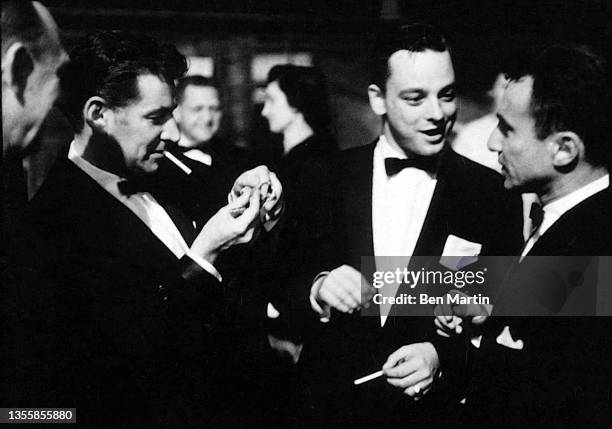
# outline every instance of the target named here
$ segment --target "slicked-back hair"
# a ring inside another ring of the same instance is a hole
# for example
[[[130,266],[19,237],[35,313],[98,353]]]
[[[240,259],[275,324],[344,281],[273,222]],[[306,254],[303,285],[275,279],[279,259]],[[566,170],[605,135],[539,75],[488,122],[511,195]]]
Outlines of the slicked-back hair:
[[[533,85],[530,110],[535,122],[536,135],[540,139],[544,139],[554,132],[571,131],[580,136],[585,146],[585,158],[591,165],[604,165],[610,155],[610,146],[608,142],[610,129],[609,123],[610,91],[604,59],[590,48],[582,45],[553,45],[533,47],[524,51],[506,74],[512,82],[528,75],[533,78]]]
[[[303,114],[305,120],[312,129],[316,132],[328,132],[331,124],[331,113],[329,105],[327,86],[323,73],[318,68],[314,67],[298,66],[290,64],[274,65],[270,70],[267,77],[267,83],[276,82],[287,98],[289,104]]]
[[[175,97],[178,104],[182,102],[185,91],[188,86],[211,87],[217,90],[220,100],[222,95],[221,93],[220,86],[217,80],[213,78],[207,77],[200,75],[191,75],[180,78],[177,83],[175,91]]]
[[[45,38],[47,30],[32,2],[20,0],[3,0],[1,5],[2,9],[1,21],[2,43],[2,53],[4,57],[5,49],[14,41],[21,41],[31,53],[35,60],[39,60],[44,53]]]
[[[444,52],[450,49],[445,37],[439,29],[433,25],[420,23],[416,23],[398,26],[390,30],[382,31],[377,37],[370,60],[371,76],[371,82],[379,87],[381,91],[385,92],[386,83],[390,75],[389,63],[389,59],[396,51],[405,50],[411,52],[423,52],[427,50],[438,52]]]
[[[123,107],[139,97],[139,91],[137,83],[138,76],[146,74],[155,75],[174,89],[174,80],[182,76],[187,71],[187,63],[185,57],[179,53],[172,44],[159,44],[152,38],[120,31],[98,32],[90,35],[70,52],[70,62],[61,73],[60,82],[62,93],[60,106],[71,122],[77,132],[83,128],[82,110],[85,103],[91,96],[98,96],[104,99],[110,107]]]

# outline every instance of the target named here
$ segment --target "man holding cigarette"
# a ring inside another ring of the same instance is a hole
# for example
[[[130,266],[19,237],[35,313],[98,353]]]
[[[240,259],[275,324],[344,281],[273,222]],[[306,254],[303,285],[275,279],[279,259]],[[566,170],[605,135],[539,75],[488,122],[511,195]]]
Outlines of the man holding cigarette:
[[[57,245],[61,260],[62,281],[54,305],[59,316],[56,329],[66,334],[57,357],[66,374],[67,403],[76,405],[81,423],[112,427],[190,427],[200,425],[203,418],[214,421],[215,400],[225,400],[223,376],[219,366],[227,352],[222,346],[222,333],[218,332],[219,313],[223,313],[224,292],[221,274],[213,265],[220,253],[229,248],[255,239],[263,221],[278,213],[282,189],[275,175],[262,166],[246,172],[237,179],[232,191],[233,201],[213,215],[198,233],[192,221],[172,200],[156,199],[154,181],[147,180],[156,170],[168,144],[178,141],[179,133],[173,118],[173,81],[186,71],[186,59],[171,45],[160,45],[152,39],[120,32],[94,33],[72,51],[71,62],[62,75],[62,108],[76,131],[67,159],[60,160],[30,205],[31,217],[38,230]]]
[[[398,426],[440,427],[454,403],[445,383],[445,367],[464,364],[463,346],[434,336],[430,311],[425,318],[403,315],[399,305],[387,306],[373,304],[368,267],[362,265],[361,256],[376,256],[376,265],[387,256],[434,256],[436,263],[441,255],[476,257],[480,254],[503,254],[504,248],[520,241],[520,202],[516,201],[516,222],[507,222],[508,214],[514,207],[504,194],[500,177],[494,172],[455,153],[446,146],[456,115],[455,76],[449,50],[444,37],[432,26],[416,24],[399,27],[380,38],[374,52],[372,83],[368,88],[370,107],[382,118],[383,132],[374,144],[343,152],[337,158],[313,171],[312,188],[321,190],[310,217],[319,226],[319,266],[310,272],[315,279],[310,290],[310,304],[323,322],[304,347],[302,366],[307,415],[319,424],[348,424],[352,426]],[[500,234],[500,219],[509,230],[507,235]]]

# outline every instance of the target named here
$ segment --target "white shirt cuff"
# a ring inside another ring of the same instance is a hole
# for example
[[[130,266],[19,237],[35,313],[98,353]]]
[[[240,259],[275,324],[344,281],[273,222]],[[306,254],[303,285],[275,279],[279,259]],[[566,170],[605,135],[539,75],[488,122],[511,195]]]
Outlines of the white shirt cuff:
[[[222,282],[223,280],[221,275],[218,271],[211,263],[189,250],[186,253],[186,255],[199,265],[199,266],[210,274],[217,278],[218,282]]]
[[[320,273],[314,278],[312,288],[311,286],[310,299],[311,307],[319,316],[319,320],[323,323],[328,323],[330,320],[330,305],[325,305],[321,306],[317,301],[316,297],[317,297],[319,289],[322,283],[324,278],[329,274],[329,271],[325,271]]]

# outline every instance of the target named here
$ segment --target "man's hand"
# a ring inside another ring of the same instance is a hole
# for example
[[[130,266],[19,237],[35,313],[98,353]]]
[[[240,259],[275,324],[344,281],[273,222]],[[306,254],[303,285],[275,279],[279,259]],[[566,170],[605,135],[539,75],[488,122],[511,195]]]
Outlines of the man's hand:
[[[435,317],[434,322],[437,328],[436,332],[441,336],[445,337],[449,337],[454,333],[461,334],[463,330],[462,322],[464,318],[471,318],[471,324],[478,325],[484,323],[488,318],[492,310],[492,306],[485,304],[451,304],[447,298],[443,304],[437,305],[434,310]],[[463,292],[452,290],[447,295],[459,296],[464,297],[469,297]]]
[[[416,399],[425,394],[430,390],[439,368],[439,358],[436,350],[430,342],[419,343],[403,346],[391,354],[383,366],[383,372],[386,377],[388,383],[402,390],[407,395]]]
[[[220,252],[236,244],[248,243],[258,234],[260,226],[259,216],[261,197],[259,189],[255,187],[253,190],[244,192],[237,198],[226,206],[220,209],[204,226],[194,241],[190,250],[212,264]],[[237,216],[233,215],[237,210],[242,213]]]
[[[329,306],[345,313],[351,313],[362,306],[367,306],[375,291],[373,287],[369,285],[359,271],[352,267],[347,265],[343,265],[330,272],[324,277],[319,280],[319,284],[314,296],[317,301],[325,306]],[[364,290],[363,303],[362,301],[362,284],[368,287]]]
[[[261,206],[263,210],[271,219],[275,219],[280,213],[282,209],[282,186],[276,175],[273,172],[269,171],[267,167],[262,165],[242,173],[236,180],[229,195],[229,201],[232,201],[241,196],[246,188],[250,190],[258,189],[260,192],[261,202]]]

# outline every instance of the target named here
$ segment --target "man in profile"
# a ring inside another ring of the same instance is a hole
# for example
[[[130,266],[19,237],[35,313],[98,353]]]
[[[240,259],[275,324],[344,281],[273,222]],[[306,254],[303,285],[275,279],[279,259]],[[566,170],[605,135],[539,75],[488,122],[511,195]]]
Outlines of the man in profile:
[[[277,215],[282,189],[275,176],[263,166],[240,175],[232,190],[233,202],[221,208],[199,230],[175,201],[157,193],[155,180],[151,180],[167,147],[179,141],[179,131],[172,115],[174,109],[173,82],[186,71],[186,60],[172,45],[161,45],[151,38],[120,32],[103,32],[90,35],[71,52],[71,61],[62,74],[62,108],[76,132],[67,159],[61,159],[29,206],[36,230],[55,243],[60,261],[61,282],[55,293],[56,330],[64,335],[56,343],[57,373],[71,375],[60,380],[63,400],[76,405],[81,424],[95,424],[107,427],[192,427],[207,419],[212,422],[229,394],[222,367],[228,353],[219,321],[225,310],[223,275],[214,264],[224,249],[256,239],[262,220]]]
[[[475,307],[453,309],[477,324],[482,333],[478,349],[474,350],[474,375],[467,393],[468,427],[610,427],[612,412],[610,394],[612,383],[611,360],[610,317],[583,317],[611,313],[610,303],[601,307],[610,285],[609,267],[601,255],[612,255],[612,195],[609,176],[609,84],[603,59],[586,46],[560,45],[531,49],[523,53],[517,64],[508,74],[509,82],[497,111],[498,123],[489,140],[488,147],[498,153],[506,188],[511,191],[536,193],[543,206],[533,206],[534,227],[506,278],[495,300],[490,318]],[[438,316],[437,323],[450,321],[452,317]]]
[[[53,252],[48,244],[33,232],[23,217],[23,207],[27,199],[26,183],[22,159],[32,149],[31,144],[48,112],[57,97],[59,80],[57,74],[67,57],[61,45],[57,27],[49,11],[40,2],[18,1],[3,1],[2,6],[2,121],[3,147],[2,176],[2,239],[3,247],[1,261],[2,288],[0,294],[2,321],[2,365],[0,402],[8,406],[43,406],[51,386],[40,358],[45,351],[46,336],[40,322],[47,307],[47,292],[50,288],[48,258]]]

